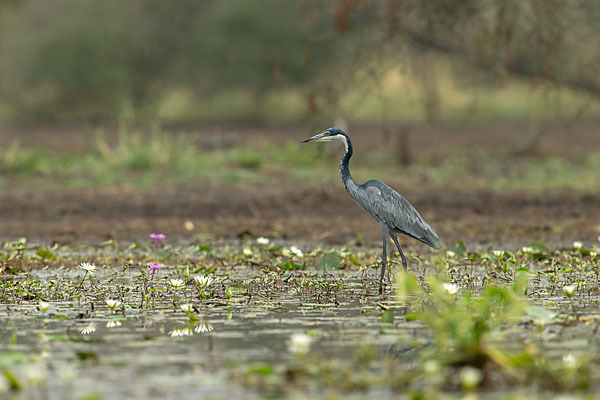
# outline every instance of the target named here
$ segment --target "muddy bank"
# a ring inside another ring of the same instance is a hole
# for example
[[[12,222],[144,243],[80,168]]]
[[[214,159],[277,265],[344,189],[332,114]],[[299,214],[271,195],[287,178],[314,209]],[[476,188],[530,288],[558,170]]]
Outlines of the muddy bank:
[[[377,241],[379,237],[378,225],[350,199],[341,187],[284,186],[257,189],[230,185],[219,185],[203,190],[174,189],[158,190],[139,190],[116,188],[89,190],[58,190],[46,191],[22,190],[0,193],[0,238],[7,239],[25,236],[37,240],[70,244],[91,243],[109,238],[128,241],[146,240],[148,232],[165,232],[171,239],[216,238],[238,238],[247,235],[266,235],[294,239],[312,239],[338,244],[362,238],[367,242]],[[437,190],[425,190],[406,196],[436,229],[447,245],[460,239],[474,246],[498,245],[517,247],[532,241],[542,241],[561,246],[569,245],[574,239],[592,243],[596,241],[600,227],[600,197],[565,192],[540,195],[450,192]]]

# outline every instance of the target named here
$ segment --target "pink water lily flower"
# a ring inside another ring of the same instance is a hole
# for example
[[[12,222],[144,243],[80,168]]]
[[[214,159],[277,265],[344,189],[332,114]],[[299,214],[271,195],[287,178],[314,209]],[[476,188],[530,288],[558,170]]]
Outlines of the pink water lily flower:
[[[151,280],[153,280],[155,273],[157,269],[163,268],[163,265],[159,264],[154,264],[150,262],[148,262],[148,267],[149,265],[152,269],[152,273]]]
[[[166,235],[162,233],[151,233],[149,236],[150,238],[155,239],[155,248],[158,249],[160,240],[166,238]]]

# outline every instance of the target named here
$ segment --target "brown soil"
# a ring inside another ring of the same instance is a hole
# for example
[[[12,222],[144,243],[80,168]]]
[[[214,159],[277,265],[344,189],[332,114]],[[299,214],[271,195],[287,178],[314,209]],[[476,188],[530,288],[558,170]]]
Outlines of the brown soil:
[[[320,241],[339,244],[362,238],[375,245],[379,240],[379,229],[375,221],[348,197],[341,184],[334,186],[302,186],[284,182],[274,187],[266,188],[226,185],[213,186],[202,190],[190,189],[139,190],[118,188],[91,190],[4,190],[0,192],[0,240],[24,237],[45,242],[96,244],[100,240],[110,238],[127,241],[148,240],[147,234],[159,231],[165,233],[172,242],[200,238],[237,238],[247,234]],[[470,247],[501,246],[515,249],[536,240],[567,247],[574,239],[595,244],[600,228],[600,197],[566,192],[535,195],[451,192],[435,187],[421,187],[416,190],[402,192],[438,232],[447,246],[460,239]],[[555,124],[547,127],[536,126],[448,128],[423,127],[369,128],[357,127],[351,131],[355,146],[368,153],[369,147],[394,146],[409,143],[407,157],[413,160],[441,155],[450,147],[477,147],[509,154],[526,152],[575,156],[600,149],[596,125],[578,126]],[[278,127],[210,128],[198,128],[199,145],[209,147],[214,143],[250,142],[266,137],[270,140],[300,140],[310,134],[311,129]],[[17,136],[22,137],[25,144],[48,145],[51,151],[74,152],[88,150],[94,138],[77,130],[2,131],[0,142],[8,143]],[[190,220],[195,228],[190,231],[183,225]],[[534,139],[543,131],[543,141]],[[414,244],[413,240],[406,238],[403,243]]]
[[[36,241],[72,244],[79,243],[97,244],[101,240],[111,238],[126,241],[143,241],[150,232],[164,232],[172,242],[197,239],[199,234],[207,238],[238,238],[247,235],[266,235],[294,239],[322,241],[326,243],[346,243],[361,237],[374,245],[379,239],[379,230],[375,221],[349,198],[340,183],[339,187],[280,187],[260,190],[230,186],[218,186],[205,190],[178,190],[144,191],[125,189],[30,191],[19,191],[0,194],[0,240],[24,236]],[[538,196],[512,194],[506,196],[489,193],[424,193],[409,198],[438,232],[443,241],[449,245],[460,239],[472,248],[494,246],[516,248],[537,240],[566,247],[576,240],[593,243],[598,235],[600,219],[600,198],[566,193]],[[185,228],[185,221],[191,221],[195,227],[191,231]],[[406,238],[403,243],[416,244],[413,240]]]

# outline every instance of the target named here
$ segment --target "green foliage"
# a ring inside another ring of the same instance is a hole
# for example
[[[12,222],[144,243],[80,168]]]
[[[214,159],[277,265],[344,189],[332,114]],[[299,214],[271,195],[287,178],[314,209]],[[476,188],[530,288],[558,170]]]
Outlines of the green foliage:
[[[155,131],[149,135],[144,135],[140,132],[131,132],[123,128],[119,133],[117,144],[111,147],[103,136],[97,137],[95,149],[103,163],[110,167],[122,170],[140,171],[147,170],[159,170],[163,169],[175,171],[182,171],[195,159],[200,156],[189,136],[177,136]]]
[[[211,119],[299,119],[321,111],[319,118],[334,118],[342,112],[359,119],[394,118],[422,120],[426,118],[472,119],[481,114],[490,118],[528,119],[541,113],[552,118],[556,115],[548,110],[547,88],[531,96],[531,86],[507,86],[507,72],[535,80],[537,84],[548,81],[596,96],[600,93],[596,68],[600,54],[592,44],[599,34],[595,18],[599,6],[591,2],[490,1],[485,3],[446,1],[389,4],[360,1],[331,3],[323,0],[294,3],[266,0],[258,8],[252,0],[208,1],[180,0],[175,8],[170,4],[140,0],[119,1],[61,0],[40,4],[33,0],[0,2],[0,116],[17,121],[78,121],[93,122],[124,119],[145,124],[160,117],[186,122]],[[555,101],[557,111],[575,113],[594,102],[575,94],[562,92]],[[401,69],[413,72],[402,76],[403,86],[389,84],[387,73]],[[464,91],[466,83],[488,92]],[[464,65],[472,64],[488,73],[476,73]],[[442,73],[434,67],[444,61],[448,64]],[[432,59],[425,48],[444,55]],[[457,58],[448,63],[448,54]]]
[[[315,266],[316,269],[324,271],[329,270],[335,270],[340,268],[340,257],[338,253],[333,251],[326,254],[319,260]]]
[[[447,363],[459,365],[470,364],[476,366],[480,366],[489,361],[497,362],[504,366],[504,362],[490,344],[491,334],[500,332],[506,323],[518,321],[525,311],[527,304],[522,296],[527,285],[527,278],[521,277],[508,286],[487,286],[480,295],[475,295],[467,291],[461,290],[455,295],[446,284],[434,277],[428,277],[427,282],[428,292],[424,291],[411,275],[401,270],[397,275],[398,285],[398,295],[401,301],[409,301],[411,310],[417,310],[420,320],[430,328],[434,336],[437,347],[442,353]]]
[[[28,174],[33,174],[43,172],[45,168],[46,154],[40,149],[32,149],[23,147],[18,139],[10,144],[6,150],[0,152],[0,172]]]

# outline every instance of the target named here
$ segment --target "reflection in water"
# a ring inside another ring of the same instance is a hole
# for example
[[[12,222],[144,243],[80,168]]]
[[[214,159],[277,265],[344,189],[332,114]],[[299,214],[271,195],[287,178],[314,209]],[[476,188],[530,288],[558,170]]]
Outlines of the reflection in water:
[[[80,328],[80,333],[84,335],[88,335],[96,331],[96,327],[94,323],[91,323],[89,324],[81,329]]]
[[[203,321],[199,322],[195,325],[194,330],[197,333],[207,333],[212,332],[214,328],[213,325],[206,321]]]
[[[110,320],[106,323],[106,327],[109,328],[113,328],[121,326],[123,324],[120,321],[116,320]]]

